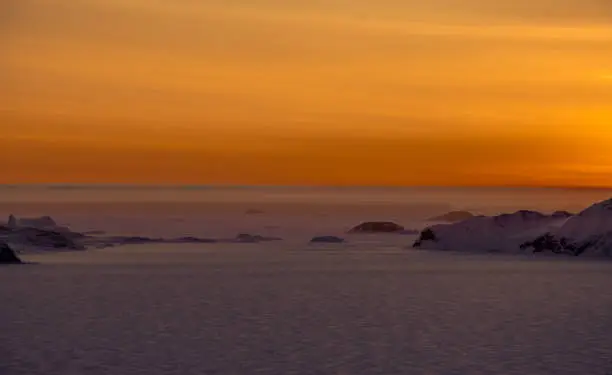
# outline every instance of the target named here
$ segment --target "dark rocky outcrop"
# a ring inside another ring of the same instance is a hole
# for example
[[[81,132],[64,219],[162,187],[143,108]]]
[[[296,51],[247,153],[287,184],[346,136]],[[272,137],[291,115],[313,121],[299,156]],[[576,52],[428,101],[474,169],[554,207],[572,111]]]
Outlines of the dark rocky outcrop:
[[[189,237],[182,237],[173,239],[168,242],[175,243],[215,243],[218,241],[214,239],[202,238],[187,236]]]
[[[345,240],[342,238],[334,236],[316,236],[318,237],[313,237],[310,241],[310,243],[343,243]]]
[[[141,236],[112,236],[110,237],[89,237],[84,241],[87,246],[91,246],[97,248],[101,248],[118,246],[129,245],[161,244],[191,244],[214,243],[218,240],[186,236],[188,237],[170,238],[153,238]]]
[[[431,228],[426,228],[426,229],[422,231],[419,238],[413,245],[413,247],[417,248],[421,246],[421,244],[425,241],[430,241],[435,242],[437,239],[435,234]]]
[[[23,263],[11,248],[10,246],[5,243],[0,243],[0,264],[18,264]]]
[[[563,248],[560,243],[560,242],[555,239],[554,236],[549,233],[547,233],[531,241],[526,242],[520,245],[520,249],[524,250],[531,248],[533,249],[533,253],[537,253],[546,251],[550,251],[554,253],[558,253],[562,252]]]
[[[521,250],[532,249],[533,253],[537,253],[549,251],[556,254],[564,254],[577,256],[581,255],[590,248],[597,246],[599,242],[603,242],[601,238],[596,238],[578,243],[573,243],[571,239],[563,238],[558,239],[554,235],[548,233],[537,238],[533,241],[526,242],[520,245]],[[606,253],[602,255],[610,255]]]
[[[376,221],[374,222],[365,222],[351,229],[348,233],[397,233],[403,231],[405,228],[402,226],[393,222]]]
[[[255,235],[244,233],[242,233],[237,235],[235,239],[237,242],[246,243],[255,243],[262,242],[277,241],[281,240],[281,238],[275,237],[267,237],[259,235]]]
[[[160,238],[152,238],[140,236],[126,236],[124,237],[115,237],[111,238],[112,242],[119,245],[132,245],[143,244],[160,243],[164,240]]]
[[[16,217],[15,216],[11,214],[9,217],[7,226],[10,228],[15,228],[18,226],[18,222]]]
[[[474,217],[475,215],[470,212],[466,211],[452,211],[443,215],[437,216],[429,219],[428,221],[447,222],[453,223],[458,222]]]

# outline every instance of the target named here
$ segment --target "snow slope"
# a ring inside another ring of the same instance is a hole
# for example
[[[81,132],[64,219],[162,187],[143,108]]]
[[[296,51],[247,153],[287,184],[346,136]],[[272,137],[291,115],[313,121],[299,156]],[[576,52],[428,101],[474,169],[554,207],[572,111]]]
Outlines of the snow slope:
[[[532,211],[523,211],[491,217],[481,216],[453,224],[431,226],[422,232],[414,247],[427,249],[469,251],[528,251],[537,252],[550,251],[556,253],[574,255],[612,255],[612,199],[594,204],[577,215],[559,214],[546,215]]]

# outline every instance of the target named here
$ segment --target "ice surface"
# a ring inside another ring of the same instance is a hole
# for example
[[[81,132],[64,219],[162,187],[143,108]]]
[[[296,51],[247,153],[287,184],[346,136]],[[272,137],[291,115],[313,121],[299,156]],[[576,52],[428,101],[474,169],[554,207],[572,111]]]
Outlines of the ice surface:
[[[610,348],[612,294],[606,293],[612,280],[612,263],[571,258],[535,258],[524,256],[487,256],[372,248],[368,250],[302,251],[308,246],[269,248],[275,243],[246,246],[237,244],[199,245],[147,245],[80,252],[24,256],[38,265],[0,268],[0,346],[2,350],[1,375],[96,374],[144,375],[257,374],[359,374],[410,375],[443,374],[565,375],[606,374],[612,371]]]

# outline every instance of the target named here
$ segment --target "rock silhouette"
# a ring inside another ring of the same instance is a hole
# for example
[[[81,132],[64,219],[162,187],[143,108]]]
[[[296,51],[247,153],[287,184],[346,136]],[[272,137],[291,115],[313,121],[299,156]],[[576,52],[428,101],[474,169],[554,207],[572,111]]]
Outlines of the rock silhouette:
[[[281,238],[273,237],[267,237],[259,235],[254,235],[246,233],[242,233],[237,235],[235,239],[237,242],[248,243],[255,243],[262,242],[277,241],[281,240]]]
[[[18,226],[18,222],[16,217],[15,216],[11,214],[12,215],[9,215],[8,223],[7,224],[9,228],[15,228]]]
[[[318,237],[313,237],[310,241],[310,243],[343,243],[345,240],[342,238],[334,236],[316,236]]]
[[[395,233],[403,231],[404,227],[400,225],[393,222],[377,221],[373,222],[365,222],[358,225],[350,230],[349,229],[349,233]]]
[[[0,264],[18,264],[23,263],[11,248],[10,246],[5,243],[0,243]]]

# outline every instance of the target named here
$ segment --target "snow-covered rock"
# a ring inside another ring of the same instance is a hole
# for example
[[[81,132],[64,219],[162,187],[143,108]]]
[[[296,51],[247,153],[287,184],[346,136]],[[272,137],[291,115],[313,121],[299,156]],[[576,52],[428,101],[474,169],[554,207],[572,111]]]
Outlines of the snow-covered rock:
[[[82,234],[74,232],[63,232],[27,227],[20,227],[14,228],[4,227],[0,227],[0,240],[8,244],[12,245],[36,248],[43,248],[80,250],[84,249],[84,245],[80,241],[84,236]]]
[[[55,220],[51,216],[46,216],[26,218],[18,218],[14,215],[10,214],[6,226],[10,228],[33,228],[51,230],[66,232],[71,230],[66,227],[59,226]]]
[[[41,217],[27,218],[23,218],[17,219],[17,226],[24,227],[29,227],[41,229],[47,229],[54,228],[58,226],[54,219],[49,216],[43,216]]]
[[[422,231],[419,240],[415,242],[414,247],[439,250],[480,251],[521,251],[542,252],[547,251],[559,254],[578,255],[612,256],[612,199],[594,204],[576,215],[563,211],[558,211],[549,216],[531,211],[523,211],[491,217],[479,216],[455,224],[435,225]]]
[[[79,250],[84,250],[88,248],[102,248],[126,245],[153,244],[178,244],[195,243],[199,244],[220,242],[218,240],[212,239],[193,237],[165,238],[153,238],[137,236],[103,236],[104,232],[96,231],[81,233],[72,231],[68,228],[59,226],[51,217],[47,216],[36,218],[25,218],[19,219],[11,215],[6,226],[0,225],[0,243],[7,243],[20,251]],[[255,242],[279,240],[278,238],[247,235],[240,235],[236,240],[228,240],[228,242]]]
[[[561,226],[555,230],[552,230],[532,240],[522,244],[523,249],[530,249],[535,252],[548,251],[578,255],[586,254],[591,255],[604,255],[608,256],[612,255],[612,199],[610,199],[593,205],[576,215],[572,216]]]
[[[556,236],[568,238],[579,241],[587,239],[595,235],[600,235],[607,232],[612,231],[612,199],[610,199],[593,205],[572,217],[555,233]]]
[[[431,226],[422,231],[419,239],[415,242],[414,247],[426,249],[469,251],[519,251],[521,245],[528,241],[547,233],[563,224],[567,219],[563,217],[555,217],[551,215],[545,215],[538,212],[522,210],[511,214],[504,214],[492,217],[484,216],[477,216],[452,224],[443,224]]]

